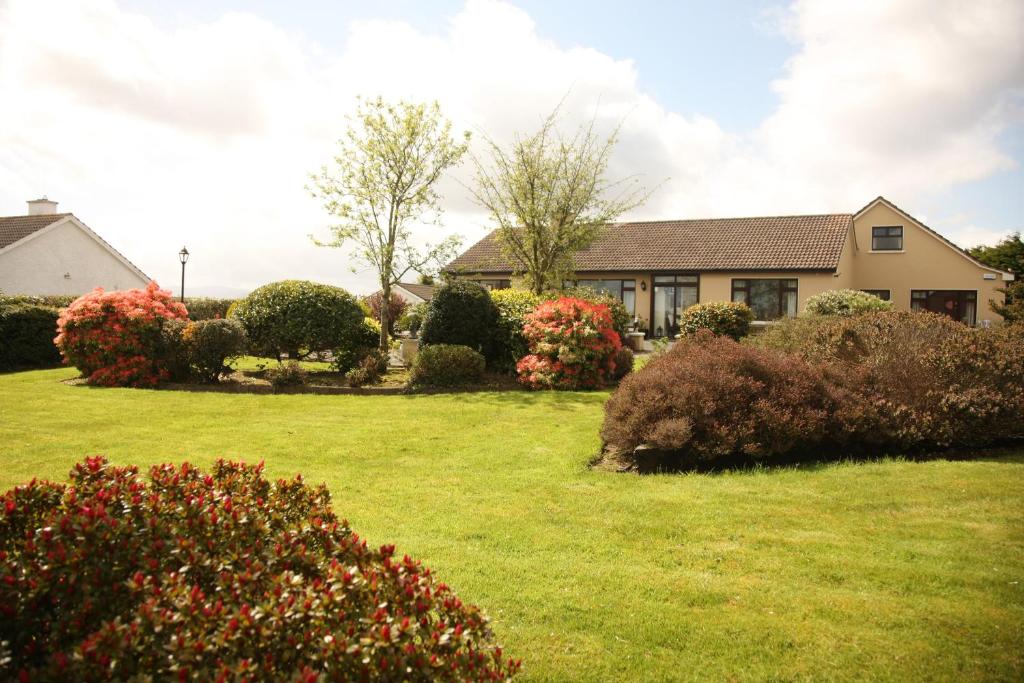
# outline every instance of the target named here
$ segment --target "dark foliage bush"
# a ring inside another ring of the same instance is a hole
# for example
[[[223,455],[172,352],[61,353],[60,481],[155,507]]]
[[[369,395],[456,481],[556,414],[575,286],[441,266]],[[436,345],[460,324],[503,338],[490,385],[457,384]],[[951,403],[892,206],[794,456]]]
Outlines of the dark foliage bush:
[[[266,377],[275,391],[284,388],[302,386],[308,383],[308,373],[301,365],[298,361],[290,360],[281,364],[276,368],[271,368],[266,371]]]
[[[189,320],[196,321],[215,319],[223,319],[228,317],[228,309],[238,300],[234,299],[226,299],[202,297],[189,298],[185,299],[185,305],[188,312]]]
[[[420,330],[420,339],[423,346],[442,344],[467,346],[479,352],[488,360],[496,359],[495,338],[498,320],[498,310],[486,288],[477,283],[466,280],[453,280],[437,290],[429,303],[428,310]]]
[[[382,377],[386,373],[388,364],[387,355],[374,348],[366,354],[357,365],[345,374],[346,379],[351,387],[357,387],[379,383]]]
[[[289,280],[269,284],[257,289],[233,306],[232,315],[244,325],[251,347],[261,355],[268,355],[280,359],[285,355],[292,359],[303,359],[315,354],[346,347],[357,334],[365,316],[356,298],[341,288],[305,281]]]
[[[233,319],[210,319],[189,323],[183,333],[183,340],[187,346],[187,352],[191,369],[198,379],[207,382],[217,382],[221,377],[232,371],[226,362],[245,353],[247,344],[245,330],[241,323]]]
[[[494,643],[485,614],[463,603],[420,562],[394,555],[394,545],[373,549],[334,514],[326,487],[310,488],[300,479],[268,481],[259,467],[218,461],[209,475],[187,464],[154,466],[147,482],[134,467],[113,467],[101,458],[91,458],[73,468],[69,485],[35,481],[3,493],[0,513],[0,678],[7,680],[56,681],[141,680],[385,680],[446,681],[507,679],[519,668]]]
[[[332,350],[332,367],[343,375],[357,367],[366,356],[378,352],[380,333],[380,324],[372,318],[364,318],[361,324],[352,329],[344,339],[342,345]]]
[[[693,305],[684,310],[679,323],[681,333],[685,335],[692,335],[703,329],[709,330],[716,335],[725,335],[737,341],[748,334],[753,317],[753,312],[746,304],[739,302],[710,302]]]
[[[619,381],[633,371],[634,363],[635,359],[633,351],[627,346],[620,346],[614,356],[614,369],[612,377],[614,381]]]
[[[61,356],[53,341],[57,331],[58,309],[42,305],[26,303],[0,304],[0,371],[56,366],[60,364]]]
[[[473,349],[463,345],[434,344],[420,349],[413,363],[410,374],[410,384],[414,386],[435,387],[456,387],[479,383],[482,379],[485,368],[485,358]]]

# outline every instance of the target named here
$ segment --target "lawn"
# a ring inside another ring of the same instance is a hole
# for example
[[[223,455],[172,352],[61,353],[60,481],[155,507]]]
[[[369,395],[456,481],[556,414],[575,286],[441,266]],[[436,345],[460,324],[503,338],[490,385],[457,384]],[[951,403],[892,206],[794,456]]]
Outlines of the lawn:
[[[419,396],[267,396],[87,388],[59,383],[74,371],[54,370],[0,375],[0,488],[35,477],[63,478],[73,462],[88,454],[103,453],[116,462],[142,465],[187,459],[203,465],[218,457],[265,460],[271,475],[304,474],[309,481],[328,483],[339,511],[363,535],[426,561],[465,599],[488,610],[498,637],[509,652],[523,659],[526,680],[790,680],[794,679],[953,680],[1020,680],[1024,675],[1024,451],[970,461],[887,461],[711,475],[635,476],[588,470],[587,463],[597,450],[603,393],[491,393]]]

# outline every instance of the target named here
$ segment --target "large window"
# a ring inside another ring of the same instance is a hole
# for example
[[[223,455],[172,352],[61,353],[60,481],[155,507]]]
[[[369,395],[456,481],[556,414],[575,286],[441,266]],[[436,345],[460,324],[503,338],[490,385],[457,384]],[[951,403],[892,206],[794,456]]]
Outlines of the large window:
[[[772,320],[784,317],[795,317],[797,313],[797,279],[733,279],[732,284],[732,301],[745,303],[753,310],[755,320]]]
[[[697,303],[699,299],[699,277],[695,275],[655,275],[653,279],[651,332],[654,337],[675,336],[679,331],[678,322],[684,309]]]
[[[635,315],[636,285],[636,280],[607,280],[585,279],[574,282],[568,280],[562,284],[566,288],[574,286],[589,288],[599,293],[608,294],[619,299],[631,315]]]
[[[507,289],[511,287],[511,281],[504,279],[487,279],[477,281],[488,290],[496,290]]]
[[[977,303],[977,292],[973,290],[911,290],[911,309],[916,310],[922,310],[942,314],[972,326],[976,323]]]
[[[903,248],[903,226],[877,226],[872,228],[872,251],[901,251]]]
[[[887,289],[883,290],[879,289],[866,289],[861,291],[875,296],[885,301],[890,301],[891,296],[891,292]]]

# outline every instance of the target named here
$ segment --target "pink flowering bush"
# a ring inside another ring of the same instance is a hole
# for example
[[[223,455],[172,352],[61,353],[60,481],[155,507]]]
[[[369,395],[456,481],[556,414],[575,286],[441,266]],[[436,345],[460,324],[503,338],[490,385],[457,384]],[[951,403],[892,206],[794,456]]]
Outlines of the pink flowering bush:
[[[177,320],[188,321],[185,305],[172,300],[170,291],[160,289],[154,281],[144,289],[105,292],[101,287],[75,300],[63,311],[58,320],[58,334],[54,341],[61,353],[65,363],[77,367],[90,384],[106,386],[151,387],[169,377],[167,354],[161,332],[167,322]]]
[[[616,353],[621,347],[621,340],[614,328],[613,318],[608,306],[570,297],[563,297],[556,300],[541,303],[527,318],[522,332],[529,344],[530,353],[519,360],[517,367],[520,382],[532,388],[567,389],[599,388],[614,377],[616,366]]]
[[[396,555],[393,544],[372,548],[335,515],[326,487],[308,487],[301,479],[267,481],[262,466],[218,461],[208,473],[186,464],[153,466],[145,479],[135,467],[114,467],[98,456],[73,467],[68,485],[35,481],[0,494],[0,680],[45,681],[153,680],[158,681],[506,681],[520,667],[496,645],[483,612],[463,602],[418,561]]]

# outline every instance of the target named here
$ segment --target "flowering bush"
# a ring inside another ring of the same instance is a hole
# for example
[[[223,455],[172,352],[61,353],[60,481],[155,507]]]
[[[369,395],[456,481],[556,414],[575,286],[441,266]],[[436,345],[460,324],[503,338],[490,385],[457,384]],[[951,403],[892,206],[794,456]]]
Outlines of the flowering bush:
[[[841,316],[850,316],[870,312],[886,311],[892,309],[892,303],[869,293],[857,290],[842,289],[827,291],[808,297],[805,306],[806,313],[812,315]]]
[[[420,562],[394,555],[394,545],[372,548],[334,514],[326,487],[309,488],[301,479],[266,481],[261,467],[218,461],[209,475],[187,464],[154,466],[146,482],[135,467],[113,467],[101,458],[91,458],[72,469],[70,485],[34,481],[0,495],[0,677],[4,680],[58,681],[115,680],[304,680],[504,680],[520,667],[494,644],[486,616],[477,608],[463,603]]]
[[[619,335],[613,328],[612,316],[607,306],[591,303],[578,298],[563,297],[557,300],[541,303],[527,318],[522,332],[528,341],[531,353],[521,358],[517,365],[520,381],[532,388],[576,389],[602,387],[615,373],[615,353],[622,347]]]
[[[54,341],[63,356],[65,362],[78,368],[91,384],[108,386],[151,387],[169,377],[168,364],[161,333],[164,323],[173,320],[187,320],[187,312],[182,304],[173,300],[169,291],[160,289],[154,281],[144,289],[106,292],[100,288],[75,300],[61,314],[58,320],[58,334]]]
[[[709,302],[693,305],[684,310],[679,323],[681,332],[685,335],[692,335],[701,329],[706,329],[717,335],[726,335],[737,341],[749,333],[750,325],[753,320],[753,312],[746,304],[739,302]]]

